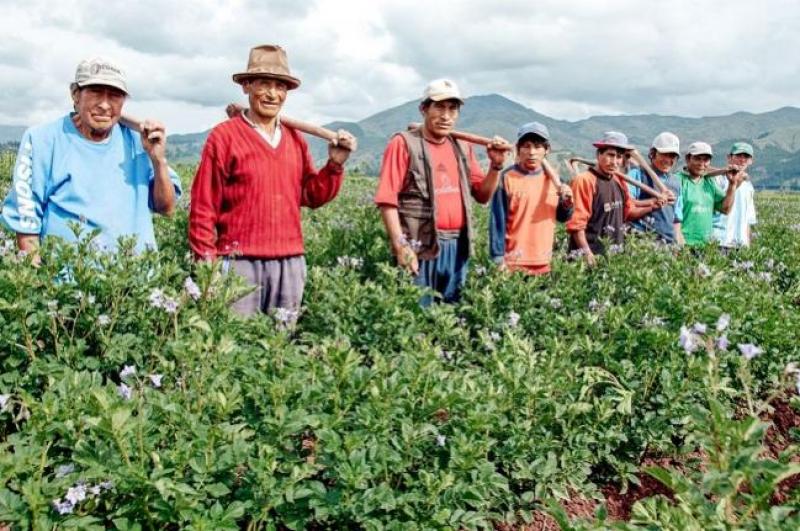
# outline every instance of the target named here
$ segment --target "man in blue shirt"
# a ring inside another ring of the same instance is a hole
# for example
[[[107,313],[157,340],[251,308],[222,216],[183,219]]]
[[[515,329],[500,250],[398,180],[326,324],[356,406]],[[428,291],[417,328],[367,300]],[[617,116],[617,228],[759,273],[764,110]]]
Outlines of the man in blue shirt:
[[[680,181],[670,173],[680,155],[680,146],[678,137],[670,132],[663,132],[656,136],[649,151],[649,164],[634,150],[633,157],[639,165],[631,169],[627,174],[632,178],[656,190],[660,190],[647,170],[654,171],[656,175],[667,188],[667,204],[646,217],[633,222],[634,228],[645,231],[654,231],[658,238],[668,243],[684,244],[680,229],[680,220],[676,218],[675,200],[680,197]],[[650,195],[637,187],[629,185],[632,199],[642,200],[649,199]]]
[[[0,220],[15,233],[20,250],[33,254],[37,261],[39,242],[49,235],[71,240],[76,238],[69,222],[78,223],[81,234],[98,228],[100,232],[95,241],[100,248],[113,251],[120,236],[137,236],[137,250],[155,246],[151,211],[171,216],[181,189],[178,177],[167,165],[165,148],[166,134],[162,123],[148,120],[143,122],[141,135],[118,123],[128,92],[126,75],[118,66],[103,58],[94,58],[80,62],[70,88],[75,111],[53,122],[28,129],[21,140],[10,190],[3,204]]]

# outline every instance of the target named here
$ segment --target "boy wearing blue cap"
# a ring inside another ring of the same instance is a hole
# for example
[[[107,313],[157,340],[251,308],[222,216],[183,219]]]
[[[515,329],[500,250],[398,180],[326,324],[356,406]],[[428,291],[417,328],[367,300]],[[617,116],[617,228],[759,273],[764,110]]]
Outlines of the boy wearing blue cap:
[[[550,135],[547,127],[537,121],[522,125],[517,134],[517,163],[503,171],[500,176],[498,187],[491,200],[490,223],[490,256],[501,268],[535,275],[550,272],[556,221],[565,222],[572,216],[572,193],[568,186],[562,184],[560,190],[543,165],[550,148]]]

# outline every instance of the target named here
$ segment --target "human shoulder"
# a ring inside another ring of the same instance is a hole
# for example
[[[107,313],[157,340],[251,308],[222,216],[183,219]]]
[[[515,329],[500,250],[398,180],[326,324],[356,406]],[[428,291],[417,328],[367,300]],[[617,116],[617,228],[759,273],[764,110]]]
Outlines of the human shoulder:
[[[51,144],[56,137],[66,135],[70,128],[71,124],[71,116],[68,114],[46,123],[30,127],[24,133],[22,138],[37,143],[44,143]]]

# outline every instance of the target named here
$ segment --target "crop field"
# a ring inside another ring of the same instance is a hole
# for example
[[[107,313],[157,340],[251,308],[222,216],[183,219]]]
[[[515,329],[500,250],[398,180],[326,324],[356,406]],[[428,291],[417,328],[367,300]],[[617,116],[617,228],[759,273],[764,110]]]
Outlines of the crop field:
[[[17,253],[8,233],[0,243],[0,522],[13,529],[364,529],[368,530],[461,529],[800,529],[800,380],[795,363],[800,363],[800,195],[757,194],[759,220],[752,248],[726,255],[711,247],[694,253],[663,248],[647,237],[630,237],[623,252],[603,258],[595,269],[567,259],[562,227],[552,274],[539,279],[497,272],[488,259],[486,209],[477,208],[479,238],[462,302],[423,310],[418,303],[421,293],[391,262],[379,214],[372,202],[375,179],[350,176],[339,198],[319,211],[304,211],[308,277],[302,313],[296,326],[287,326],[278,315],[243,320],[228,311],[228,303],[247,288],[214,265],[193,265],[186,242],[188,190],[193,168],[181,167],[186,189],[176,216],[156,222],[160,251],[134,255],[130,243],[113,256],[97,254],[87,237],[78,245],[47,244],[39,269]],[[0,160],[0,188],[5,196],[13,159]]]

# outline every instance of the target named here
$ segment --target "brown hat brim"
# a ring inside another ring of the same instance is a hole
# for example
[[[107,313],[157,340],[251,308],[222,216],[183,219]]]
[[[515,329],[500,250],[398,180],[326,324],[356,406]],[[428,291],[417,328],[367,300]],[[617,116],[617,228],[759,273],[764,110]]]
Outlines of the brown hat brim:
[[[287,89],[292,90],[298,88],[302,84],[300,80],[294,77],[280,74],[264,73],[245,72],[234,74],[232,77],[233,81],[238,84],[242,84],[248,80],[260,78],[267,78],[280,80],[287,84]]]

